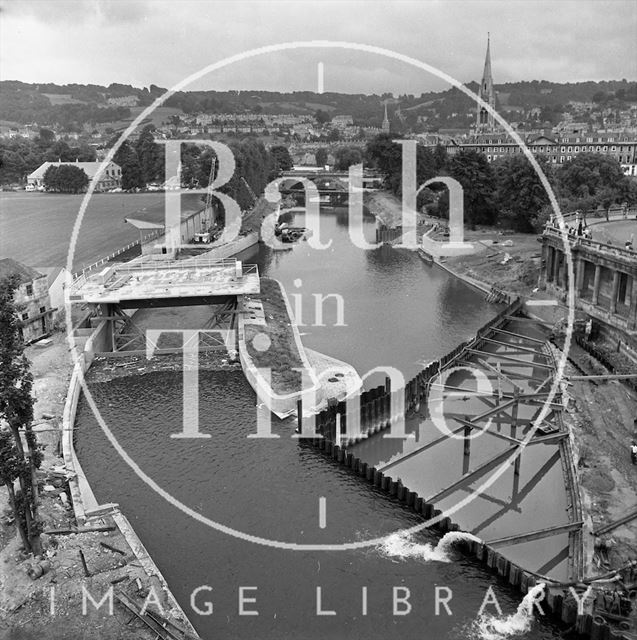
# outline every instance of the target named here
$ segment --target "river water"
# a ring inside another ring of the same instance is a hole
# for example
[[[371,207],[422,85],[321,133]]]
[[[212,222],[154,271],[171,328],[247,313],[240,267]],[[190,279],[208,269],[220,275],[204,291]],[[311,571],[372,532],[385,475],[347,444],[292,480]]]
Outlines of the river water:
[[[485,638],[485,624],[476,624],[476,615],[490,585],[506,615],[515,613],[522,596],[457,550],[434,550],[439,538],[427,531],[407,539],[392,537],[388,543],[347,550],[288,550],[250,542],[206,526],[171,505],[144,484],[109,444],[84,398],[78,408],[76,439],[78,454],[99,501],[117,501],[163,573],[184,610],[204,639],[249,638],[256,640],[334,638],[398,639]],[[116,438],[147,475],[196,513],[246,534],[287,543],[311,545],[360,542],[383,536],[420,522],[417,516],[291,437],[295,422],[273,420],[273,431],[280,439],[248,439],[256,430],[256,397],[241,372],[200,371],[199,430],[211,438],[194,440],[169,438],[182,429],[182,373],[163,371],[90,383],[91,394]],[[353,364],[361,374],[379,365],[398,367],[408,380],[423,364],[443,354],[465,339],[498,310],[465,285],[422,263],[415,255],[385,248],[365,252],[350,245],[344,211],[327,211],[321,216],[322,234],[335,240],[329,251],[315,251],[304,245],[289,252],[274,252],[261,246],[256,257],[262,274],[280,279],[289,294],[302,293],[304,345]],[[324,326],[313,326],[314,293],[342,295],[345,327],[328,326],[337,320],[336,304],[325,303]],[[556,636],[557,630],[541,617],[516,636],[542,639]],[[260,615],[239,615],[239,588],[257,587],[246,592],[245,610],[257,610]],[[212,602],[211,615],[197,615],[190,606],[193,590],[203,586],[193,601],[202,612]],[[453,594],[448,607],[436,606],[436,587],[441,597]],[[319,498],[325,497],[325,528],[320,527]],[[335,615],[317,615],[317,588],[321,588],[321,611],[334,611]],[[393,607],[393,592],[409,601]],[[373,236],[374,220],[366,221],[366,235]],[[191,328],[188,310],[184,309],[184,328]],[[511,634],[520,625],[499,625]],[[364,614],[363,588],[368,602]]]

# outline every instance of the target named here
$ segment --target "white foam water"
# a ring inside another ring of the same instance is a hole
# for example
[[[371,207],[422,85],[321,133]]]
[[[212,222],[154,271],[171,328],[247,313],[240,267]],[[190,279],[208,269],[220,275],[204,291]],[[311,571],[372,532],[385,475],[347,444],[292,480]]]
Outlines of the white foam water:
[[[474,624],[474,628],[477,636],[483,640],[503,640],[529,631],[533,620],[533,602],[545,588],[545,583],[540,583],[534,587],[525,595],[516,612],[510,615],[502,617],[498,617],[487,614],[483,614]]]
[[[435,547],[428,543],[415,543],[413,534],[399,533],[392,534],[386,538],[379,548],[382,555],[403,560],[410,558],[414,558],[426,561],[452,562],[451,552],[453,545],[460,542],[473,541],[480,542],[479,538],[469,533],[463,532],[447,532]]]

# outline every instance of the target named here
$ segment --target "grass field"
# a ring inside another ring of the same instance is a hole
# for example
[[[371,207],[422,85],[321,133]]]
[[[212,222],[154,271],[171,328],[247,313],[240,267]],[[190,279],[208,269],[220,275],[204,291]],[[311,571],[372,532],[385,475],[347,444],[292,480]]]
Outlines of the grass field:
[[[13,258],[33,267],[49,267],[66,265],[73,227],[83,199],[83,195],[72,195],[18,192],[0,192],[0,258]],[[124,222],[124,217],[137,217],[158,222],[164,221],[164,193],[141,193],[137,194],[96,194],[91,198],[79,230],[73,261],[73,269],[78,270],[104,257],[139,238],[139,230]],[[202,205],[197,194],[182,195],[182,211],[200,209]]]

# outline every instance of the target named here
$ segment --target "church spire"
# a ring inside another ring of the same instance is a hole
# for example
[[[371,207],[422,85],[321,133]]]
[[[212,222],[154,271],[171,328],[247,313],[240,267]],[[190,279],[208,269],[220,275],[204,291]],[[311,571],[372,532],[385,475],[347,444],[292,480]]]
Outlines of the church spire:
[[[382,131],[386,133],[389,133],[390,129],[390,125],[388,117],[387,108],[387,102],[385,102],[384,105],[384,116],[382,124]]]
[[[495,106],[495,94],[492,75],[491,65],[490,42],[490,34],[488,33],[487,47],[483,74],[478,94],[481,99],[494,109]],[[478,131],[493,130],[495,124],[493,115],[485,108],[478,104],[477,111],[477,115],[476,128]]]

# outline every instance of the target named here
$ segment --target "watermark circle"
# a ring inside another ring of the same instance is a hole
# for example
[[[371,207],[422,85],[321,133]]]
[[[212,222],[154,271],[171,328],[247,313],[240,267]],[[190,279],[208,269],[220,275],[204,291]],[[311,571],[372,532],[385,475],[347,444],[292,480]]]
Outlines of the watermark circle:
[[[342,41],[315,40],[290,42],[265,46],[234,55],[207,66],[182,80],[158,98],[135,118],[108,153],[90,183],[82,202],[72,230],[66,266],[68,273],[72,273],[73,259],[80,228],[89,202],[103,173],[119,148],[144,119],[176,92],[208,74],[236,63],[267,54],[298,49],[344,49],[379,55],[407,64],[436,76],[458,89],[489,112],[515,141],[535,170],[547,194],[560,229],[567,264],[568,284],[568,309],[566,333],[562,355],[545,402],[521,444],[479,487],[455,504],[427,521],[374,539],[334,544],[304,544],[275,540],[243,532],[206,517],[187,506],[164,489],[139,467],[119,443],[101,415],[86,383],[84,355],[79,353],[73,337],[71,303],[67,295],[65,302],[67,337],[75,364],[75,371],[86,400],[106,437],[123,460],[146,485],[183,513],[212,528],[248,542],[285,550],[302,551],[343,551],[380,546],[393,534],[411,535],[435,524],[459,511],[494,484],[510,467],[512,462],[520,455],[549,412],[563,376],[571,343],[574,320],[574,274],[572,257],[567,230],[556,198],[548,181],[536,159],[520,137],[495,109],[450,75],[426,63],[409,56],[379,46]]]

